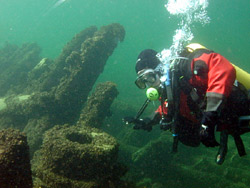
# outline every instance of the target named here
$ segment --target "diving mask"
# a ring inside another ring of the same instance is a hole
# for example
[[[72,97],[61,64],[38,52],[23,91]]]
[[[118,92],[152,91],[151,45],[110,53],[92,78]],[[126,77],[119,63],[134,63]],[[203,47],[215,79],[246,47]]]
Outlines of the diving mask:
[[[145,89],[147,87],[155,87],[159,85],[160,84],[160,80],[159,76],[155,70],[151,69],[146,69],[139,72],[139,74],[135,82],[135,84],[136,84],[138,88],[143,89]]]

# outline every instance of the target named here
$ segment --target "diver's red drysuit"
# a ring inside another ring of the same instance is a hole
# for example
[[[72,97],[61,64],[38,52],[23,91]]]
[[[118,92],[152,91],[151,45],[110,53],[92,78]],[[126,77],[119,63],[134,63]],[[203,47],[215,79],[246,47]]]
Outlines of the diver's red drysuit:
[[[184,57],[188,57],[190,59],[187,61],[183,61],[179,68],[182,76],[187,80],[191,87],[195,89],[200,99],[205,100],[205,108],[202,110],[205,112],[215,112],[219,113],[223,106],[223,102],[230,94],[234,83],[236,78],[236,72],[234,68],[230,62],[225,58],[221,55],[212,51],[205,49],[199,49],[191,53],[184,53]],[[182,91],[180,95],[180,115],[184,117],[193,122],[197,122],[197,118],[191,110],[190,111],[189,100],[192,98],[187,98],[189,94]],[[215,122],[208,122],[218,117],[206,117],[201,124],[209,125]],[[160,106],[157,110],[160,114],[162,113],[162,107]],[[167,114],[167,108],[165,104],[165,109],[163,109],[163,112]]]

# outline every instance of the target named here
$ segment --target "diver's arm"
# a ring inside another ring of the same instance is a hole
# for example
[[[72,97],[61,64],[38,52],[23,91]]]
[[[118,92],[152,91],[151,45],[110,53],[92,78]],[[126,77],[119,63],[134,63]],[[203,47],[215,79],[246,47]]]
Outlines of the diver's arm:
[[[161,119],[161,114],[158,112],[154,112],[151,116],[150,118],[149,116],[149,120],[151,121],[148,121],[148,125],[149,125],[153,126],[159,124],[159,123]]]
[[[161,117],[159,113],[158,112],[154,112],[154,114],[153,114],[149,117],[147,117],[143,119],[139,119],[134,121],[134,127],[132,128],[137,129],[141,129],[149,131],[151,131],[153,126],[157,124],[159,124],[160,119]]]

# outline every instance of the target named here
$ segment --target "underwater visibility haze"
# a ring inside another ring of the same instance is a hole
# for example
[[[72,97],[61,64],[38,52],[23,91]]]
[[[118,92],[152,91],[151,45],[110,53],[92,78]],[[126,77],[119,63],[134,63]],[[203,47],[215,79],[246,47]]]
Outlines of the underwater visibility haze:
[[[157,126],[150,132],[133,129],[131,125],[124,125],[122,118],[126,116],[134,116],[146,99],[145,91],[138,89],[134,83],[136,78],[135,65],[138,54],[145,49],[153,49],[160,53],[164,61],[177,56],[184,46],[191,42],[198,43],[221,54],[237,66],[250,73],[249,59],[250,29],[250,0],[217,0],[103,0],[0,0],[0,79],[0,120],[0,164],[3,150],[1,138],[5,137],[10,139],[14,136],[15,143],[24,143],[30,146],[20,146],[21,150],[27,152],[24,156],[30,159],[31,165],[26,160],[21,168],[31,168],[22,177],[32,174],[33,184],[27,177],[27,187],[55,187],[146,188],[222,188],[250,188],[250,159],[248,155],[239,157],[233,139],[229,137],[229,150],[223,166],[214,163],[217,148],[207,148],[202,145],[197,148],[188,147],[180,144],[178,154],[171,153],[172,141],[170,132],[160,130]],[[242,136],[247,153],[250,154],[250,132]],[[157,108],[159,102],[152,102],[145,111],[145,117]],[[15,128],[26,134],[13,131],[1,131],[10,128]],[[27,134],[27,144],[24,138]]]

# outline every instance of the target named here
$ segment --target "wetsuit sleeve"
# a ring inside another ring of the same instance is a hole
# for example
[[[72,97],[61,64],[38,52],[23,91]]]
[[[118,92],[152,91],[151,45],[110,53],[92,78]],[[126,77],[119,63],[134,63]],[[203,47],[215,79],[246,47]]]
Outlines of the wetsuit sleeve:
[[[210,59],[211,57],[211,59],[207,61],[208,69],[208,82],[206,94],[207,100],[207,104],[206,111],[217,111],[221,106],[224,98],[229,96],[230,92],[231,94],[232,87],[236,77],[236,72],[234,68],[228,60],[219,54],[216,53],[212,53]]]
[[[225,99],[230,95],[234,82],[236,78],[236,73],[235,69],[229,61],[221,55],[217,53],[211,52],[213,53],[203,53],[197,57],[193,59],[193,63],[191,65],[194,72],[193,78],[191,80],[191,84],[197,87],[200,87],[202,92],[204,88],[204,93],[206,97],[206,107],[201,123],[205,125],[216,124],[216,120],[218,119],[218,115],[222,109]]]

